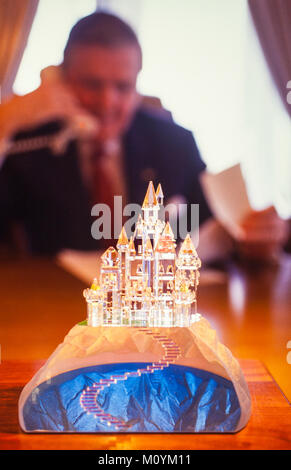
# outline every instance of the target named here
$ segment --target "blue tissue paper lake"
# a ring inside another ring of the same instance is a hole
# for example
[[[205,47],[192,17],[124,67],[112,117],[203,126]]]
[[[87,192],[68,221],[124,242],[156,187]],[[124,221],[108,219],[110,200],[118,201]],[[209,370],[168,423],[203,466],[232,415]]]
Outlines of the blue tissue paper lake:
[[[121,380],[106,387],[98,394],[98,406],[106,413],[128,423],[127,433],[147,432],[151,433],[170,432],[184,433],[205,432],[233,432],[238,424],[241,412],[239,403],[235,390],[231,381],[206,371],[190,367],[170,364],[167,368],[136,377],[130,377],[126,380]],[[87,413],[80,404],[81,394],[87,387],[91,387],[102,379],[109,379],[113,375],[120,375],[146,367],[151,363],[116,363],[82,368],[60,374],[41,384],[30,394],[23,408],[23,416],[25,427],[28,432],[40,431],[57,432],[82,432],[87,433],[124,432],[126,431],[113,429],[92,413]]]

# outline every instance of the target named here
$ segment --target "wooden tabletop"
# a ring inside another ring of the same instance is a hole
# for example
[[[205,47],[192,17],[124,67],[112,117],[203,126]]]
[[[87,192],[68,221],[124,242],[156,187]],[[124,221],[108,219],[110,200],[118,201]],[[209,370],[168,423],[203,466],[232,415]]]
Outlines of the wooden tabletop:
[[[219,340],[228,347],[241,362],[252,395],[253,409],[251,421],[245,429],[234,435],[159,435],[153,440],[151,435],[57,435],[28,435],[20,431],[17,419],[17,402],[21,389],[41,365],[43,360],[49,357],[71,327],[86,317],[86,309],[81,290],[87,286],[59,267],[50,259],[3,260],[0,264],[0,337],[2,360],[0,367],[0,448],[29,449],[148,449],[152,448],[159,449],[283,448],[290,448],[291,425],[290,406],[287,399],[291,400],[291,368],[287,356],[289,350],[286,345],[291,339],[291,258],[285,255],[279,265],[262,268],[231,264],[221,271],[205,271],[202,275],[199,291],[198,309],[217,331]]]

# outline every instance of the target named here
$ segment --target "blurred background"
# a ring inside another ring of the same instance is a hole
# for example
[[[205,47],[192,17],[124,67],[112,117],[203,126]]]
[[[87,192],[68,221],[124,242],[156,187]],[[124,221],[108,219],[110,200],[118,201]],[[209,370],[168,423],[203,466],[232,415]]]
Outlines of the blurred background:
[[[164,107],[170,110],[176,122],[193,131],[203,159],[211,172],[219,172],[240,162],[247,186],[249,198],[253,207],[260,210],[273,204],[284,219],[291,216],[291,158],[290,105],[287,101],[288,90],[291,86],[291,73],[285,79],[291,68],[291,54],[286,34],[290,34],[290,18],[284,14],[284,3],[279,0],[272,2],[237,0],[140,0],[48,0],[31,1],[17,0],[12,2],[2,1],[3,5],[19,3],[19,22],[22,26],[22,36],[18,35],[23,47],[14,60],[13,71],[6,80],[2,76],[2,100],[12,93],[26,94],[40,85],[40,71],[48,65],[61,63],[64,45],[70,30],[77,20],[99,8],[114,12],[127,21],[137,32],[143,51],[143,69],[139,78],[139,91],[143,94],[159,97]],[[6,39],[2,33],[2,43]],[[280,76],[279,65],[283,70]],[[278,86],[278,74],[281,82]],[[260,11],[263,6],[266,11]]]

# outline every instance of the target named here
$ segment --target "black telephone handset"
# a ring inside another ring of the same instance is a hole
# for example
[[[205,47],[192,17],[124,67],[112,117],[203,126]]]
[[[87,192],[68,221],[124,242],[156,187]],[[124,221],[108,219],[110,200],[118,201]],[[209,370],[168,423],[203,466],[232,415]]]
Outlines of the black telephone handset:
[[[59,125],[56,126],[56,130],[47,134],[38,133],[41,135],[16,138],[9,142],[6,155],[12,154],[29,152],[43,148],[49,148],[54,155],[63,155],[69,143],[73,140],[79,140],[86,139],[87,136],[97,132],[97,125],[96,118],[91,118],[87,113],[78,115],[78,114],[71,116],[69,120],[63,121],[58,121]],[[61,66],[49,66],[41,72],[41,77],[42,81],[55,81],[61,79]]]
[[[74,140],[84,140],[88,134],[88,129],[91,123],[86,123],[84,117],[74,116],[70,121],[58,126],[59,128],[55,132],[51,132],[48,134],[40,135],[32,137],[17,138],[16,140],[11,141],[6,153],[8,155],[29,152],[44,148],[49,148],[53,154],[57,156],[64,154],[69,143]]]

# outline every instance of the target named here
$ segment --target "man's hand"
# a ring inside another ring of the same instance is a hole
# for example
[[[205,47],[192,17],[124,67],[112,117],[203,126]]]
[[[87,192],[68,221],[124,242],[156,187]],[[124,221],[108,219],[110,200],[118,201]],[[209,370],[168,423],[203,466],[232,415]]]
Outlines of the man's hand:
[[[69,87],[66,84],[63,78],[59,67],[52,66],[42,71],[41,76],[42,81],[40,87],[34,91],[23,96],[15,96],[9,101],[0,106],[0,139],[6,138],[20,129],[28,129],[47,122],[58,119],[66,121],[76,127],[76,119],[80,128],[80,132],[84,131],[90,133],[96,132],[98,128],[98,124],[93,117],[81,108]]]
[[[279,217],[274,207],[270,207],[260,211],[254,211],[245,217],[240,226],[241,232],[237,240],[238,244],[238,249],[242,256],[251,259],[264,261],[276,260],[281,249],[288,237],[288,226],[287,221]]]

